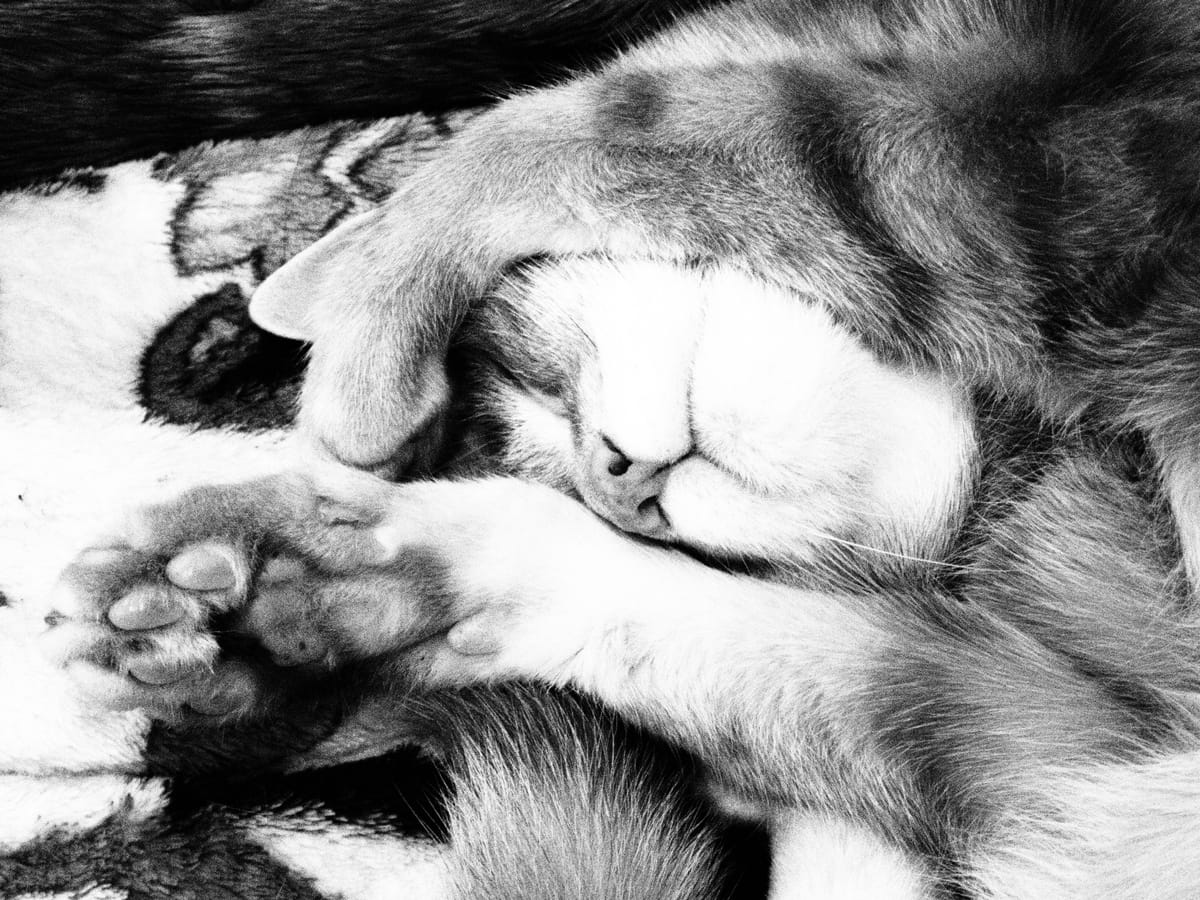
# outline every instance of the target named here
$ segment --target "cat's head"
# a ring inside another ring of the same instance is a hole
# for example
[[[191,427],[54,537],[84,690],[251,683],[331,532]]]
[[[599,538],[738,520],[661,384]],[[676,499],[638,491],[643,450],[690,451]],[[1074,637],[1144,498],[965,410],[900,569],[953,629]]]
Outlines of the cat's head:
[[[466,453],[484,453],[487,465],[577,494],[596,512],[624,531],[725,556],[805,563],[833,545],[861,545],[889,554],[937,557],[954,530],[971,473],[975,440],[969,406],[961,392],[936,377],[897,370],[878,360],[809,295],[771,285],[729,267],[683,267],[661,262],[579,258],[531,264],[508,278],[467,322],[456,355],[464,369],[465,402],[457,413],[468,423]]]

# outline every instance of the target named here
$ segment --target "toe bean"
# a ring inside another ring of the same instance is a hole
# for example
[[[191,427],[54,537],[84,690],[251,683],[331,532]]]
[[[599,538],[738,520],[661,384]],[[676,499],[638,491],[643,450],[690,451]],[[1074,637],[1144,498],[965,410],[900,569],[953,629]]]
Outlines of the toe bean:
[[[167,578],[176,585],[184,589],[201,591],[226,590],[236,587],[237,582],[237,570],[231,551],[223,546],[210,544],[201,544],[186,549],[171,560],[166,569]]]
[[[156,586],[146,585],[134,589],[115,603],[108,612],[108,619],[114,627],[127,631],[147,630],[175,623],[184,616],[186,609],[177,597],[172,596],[170,592]]]

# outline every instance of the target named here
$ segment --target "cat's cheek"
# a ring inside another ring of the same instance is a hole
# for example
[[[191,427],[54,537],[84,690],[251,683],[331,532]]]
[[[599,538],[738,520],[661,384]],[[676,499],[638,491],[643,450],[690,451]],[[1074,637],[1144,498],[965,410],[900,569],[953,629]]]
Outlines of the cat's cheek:
[[[722,555],[802,559],[824,542],[825,536],[844,527],[845,506],[830,501],[836,494],[825,484],[815,483],[793,494],[777,496],[752,490],[739,478],[700,456],[692,456],[677,464],[666,479],[660,500],[663,511],[670,524],[673,542]],[[843,491],[853,490],[851,485],[843,485]]]
[[[674,540],[685,545],[721,552],[736,552],[754,542],[753,532],[758,530],[751,520],[754,503],[747,491],[734,477],[701,457],[690,457],[677,464],[667,476],[660,498],[660,505],[669,523]]]

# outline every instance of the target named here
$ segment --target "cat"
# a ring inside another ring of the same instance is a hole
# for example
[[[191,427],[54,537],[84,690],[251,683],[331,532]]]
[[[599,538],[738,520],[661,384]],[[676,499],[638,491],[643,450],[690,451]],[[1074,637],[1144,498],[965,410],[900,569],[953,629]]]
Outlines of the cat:
[[[1197,787],[1197,644],[1172,521],[1144,447],[1099,425],[1065,432],[1029,407],[885,361],[811,298],[730,267],[576,258],[523,266],[469,315],[456,339],[453,414],[447,419],[445,477],[396,485],[342,466],[199,490],[134,515],[125,530],[98,542],[66,571],[45,641],[98,703],[225,717],[265,708],[281,681],[246,658],[221,652],[227,631],[254,636],[278,664],[304,669],[372,661],[396,683],[429,687],[521,678],[578,689],[697,756],[716,794],[769,823],[773,838],[772,896],[1189,897],[1200,870],[1191,842]],[[596,777],[576,756],[534,796],[462,810],[489,865],[458,896],[563,896],[551,874],[609,868],[613,882],[578,895],[626,897],[663,848],[653,839],[616,857],[602,841],[574,841],[561,819],[529,865],[522,803],[580,802],[574,779]],[[674,893],[649,877],[645,896],[713,896],[694,880]],[[648,813],[629,798],[613,801],[612,819],[638,822]]]
[[[431,530],[450,520],[437,552],[406,553],[395,576],[426,601],[394,625],[405,641],[432,638],[403,658],[413,678],[474,678],[512,673],[571,681],[689,746],[775,821],[780,861],[811,837],[804,815],[838,812],[919,891],[1054,896],[1178,894],[1196,881],[1183,826],[1155,836],[1139,829],[1172,811],[1186,821],[1191,768],[1188,600],[1153,587],[1167,581],[1159,555],[1117,539],[1130,531],[1173,520],[1192,574],[1199,569],[1192,409],[1195,168],[1193,31],[1184,2],[844,2],[741,2],[689,17],[593,73],[500,103],[384,210],[346,225],[274,275],[253,306],[261,323],[315,341],[301,421],[315,447],[342,461],[392,474],[434,453],[451,391],[444,358],[469,308],[513,262],[532,256],[588,253],[736,265],[825,309],[883,363],[1030,404],[1056,428],[1095,418],[1104,439],[1049,468],[1066,486],[1004,504],[1030,516],[982,545],[1014,553],[1020,538],[1059,534],[1028,575],[990,582],[969,565],[952,592],[913,580],[909,567],[933,528],[833,536],[872,547],[842,562],[828,549],[785,578],[759,576],[755,555],[714,566],[615,536],[578,505],[526,482],[447,482],[387,489],[373,481],[326,486],[333,504],[304,480],[217,492],[215,508],[179,506],[169,515],[229,527],[219,514],[244,494],[281,514],[268,533],[315,506],[328,515],[310,524],[329,554],[378,551],[357,525],[400,505]],[[695,468],[652,448],[647,457],[611,438],[590,453],[598,513],[655,541],[676,538],[669,478]],[[289,662],[373,634],[388,647],[386,620],[316,631],[291,621],[265,585],[245,623]],[[1104,449],[1111,429],[1143,432],[1164,481],[1173,519],[1132,489],[1123,462]],[[197,555],[180,544],[160,550],[185,588],[205,565],[246,578],[250,569],[239,551]],[[490,587],[477,611],[438,576],[468,570],[480,551]],[[119,571],[117,597],[136,580],[121,553],[84,559],[71,578]],[[154,618],[137,604],[81,589],[98,618],[112,601],[128,626]],[[870,566],[831,592],[825,580],[887,553],[903,561],[900,574]],[[556,607],[575,585],[613,586],[651,602],[616,604],[611,590]],[[757,691],[737,692],[744,657],[759,662]],[[542,559],[584,548],[572,578]],[[646,702],[638,676],[677,670]],[[210,634],[182,627],[197,654],[215,652]],[[180,593],[192,611],[227,595]],[[179,686],[139,692],[134,702],[160,702]],[[233,680],[235,700],[253,700],[254,680]],[[322,582],[283,579],[289,590],[324,591]],[[499,576],[515,571],[544,579],[506,586]],[[782,718],[772,700],[806,713],[801,723]],[[870,727],[856,733],[852,712],[867,709]],[[529,516],[523,543],[502,543]],[[792,674],[783,694],[768,678]]]
[[[819,302],[882,358],[1030,402],[1046,417],[1066,425],[1085,414],[1144,434],[1159,464],[1193,577],[1200,573],[1200,424],[1191,396],[1200,378],[1199,274],[1200,124],[1194,5],[1183,0],[1008,0],[956,3],[928,0],[744,0],[689,15],[597,69],[557,85],[514,95],[481,117],[384,207],[346,223],[275,272],[258,290],[251,312],[264,327],[314,341],[300,423],[318,452],[352,465],[393,473],[409,464],[446,403],[446,350],[465,311],[511,263],[534,255],[589,254],[734,263],[783,286],[809,286]]]

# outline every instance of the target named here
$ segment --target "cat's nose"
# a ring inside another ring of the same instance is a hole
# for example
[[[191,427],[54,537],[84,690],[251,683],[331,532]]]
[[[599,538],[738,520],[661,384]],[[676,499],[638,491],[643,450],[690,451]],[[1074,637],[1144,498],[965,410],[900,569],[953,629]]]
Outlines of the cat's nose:
[[[592,501],[600,507],[597,511],[623,530],[651,537],[662,537],[670,526],[658,501],[672,461],[638,459],[627,455],[612,439],[600,434],[592,449],[589,478],[594,494]]]

